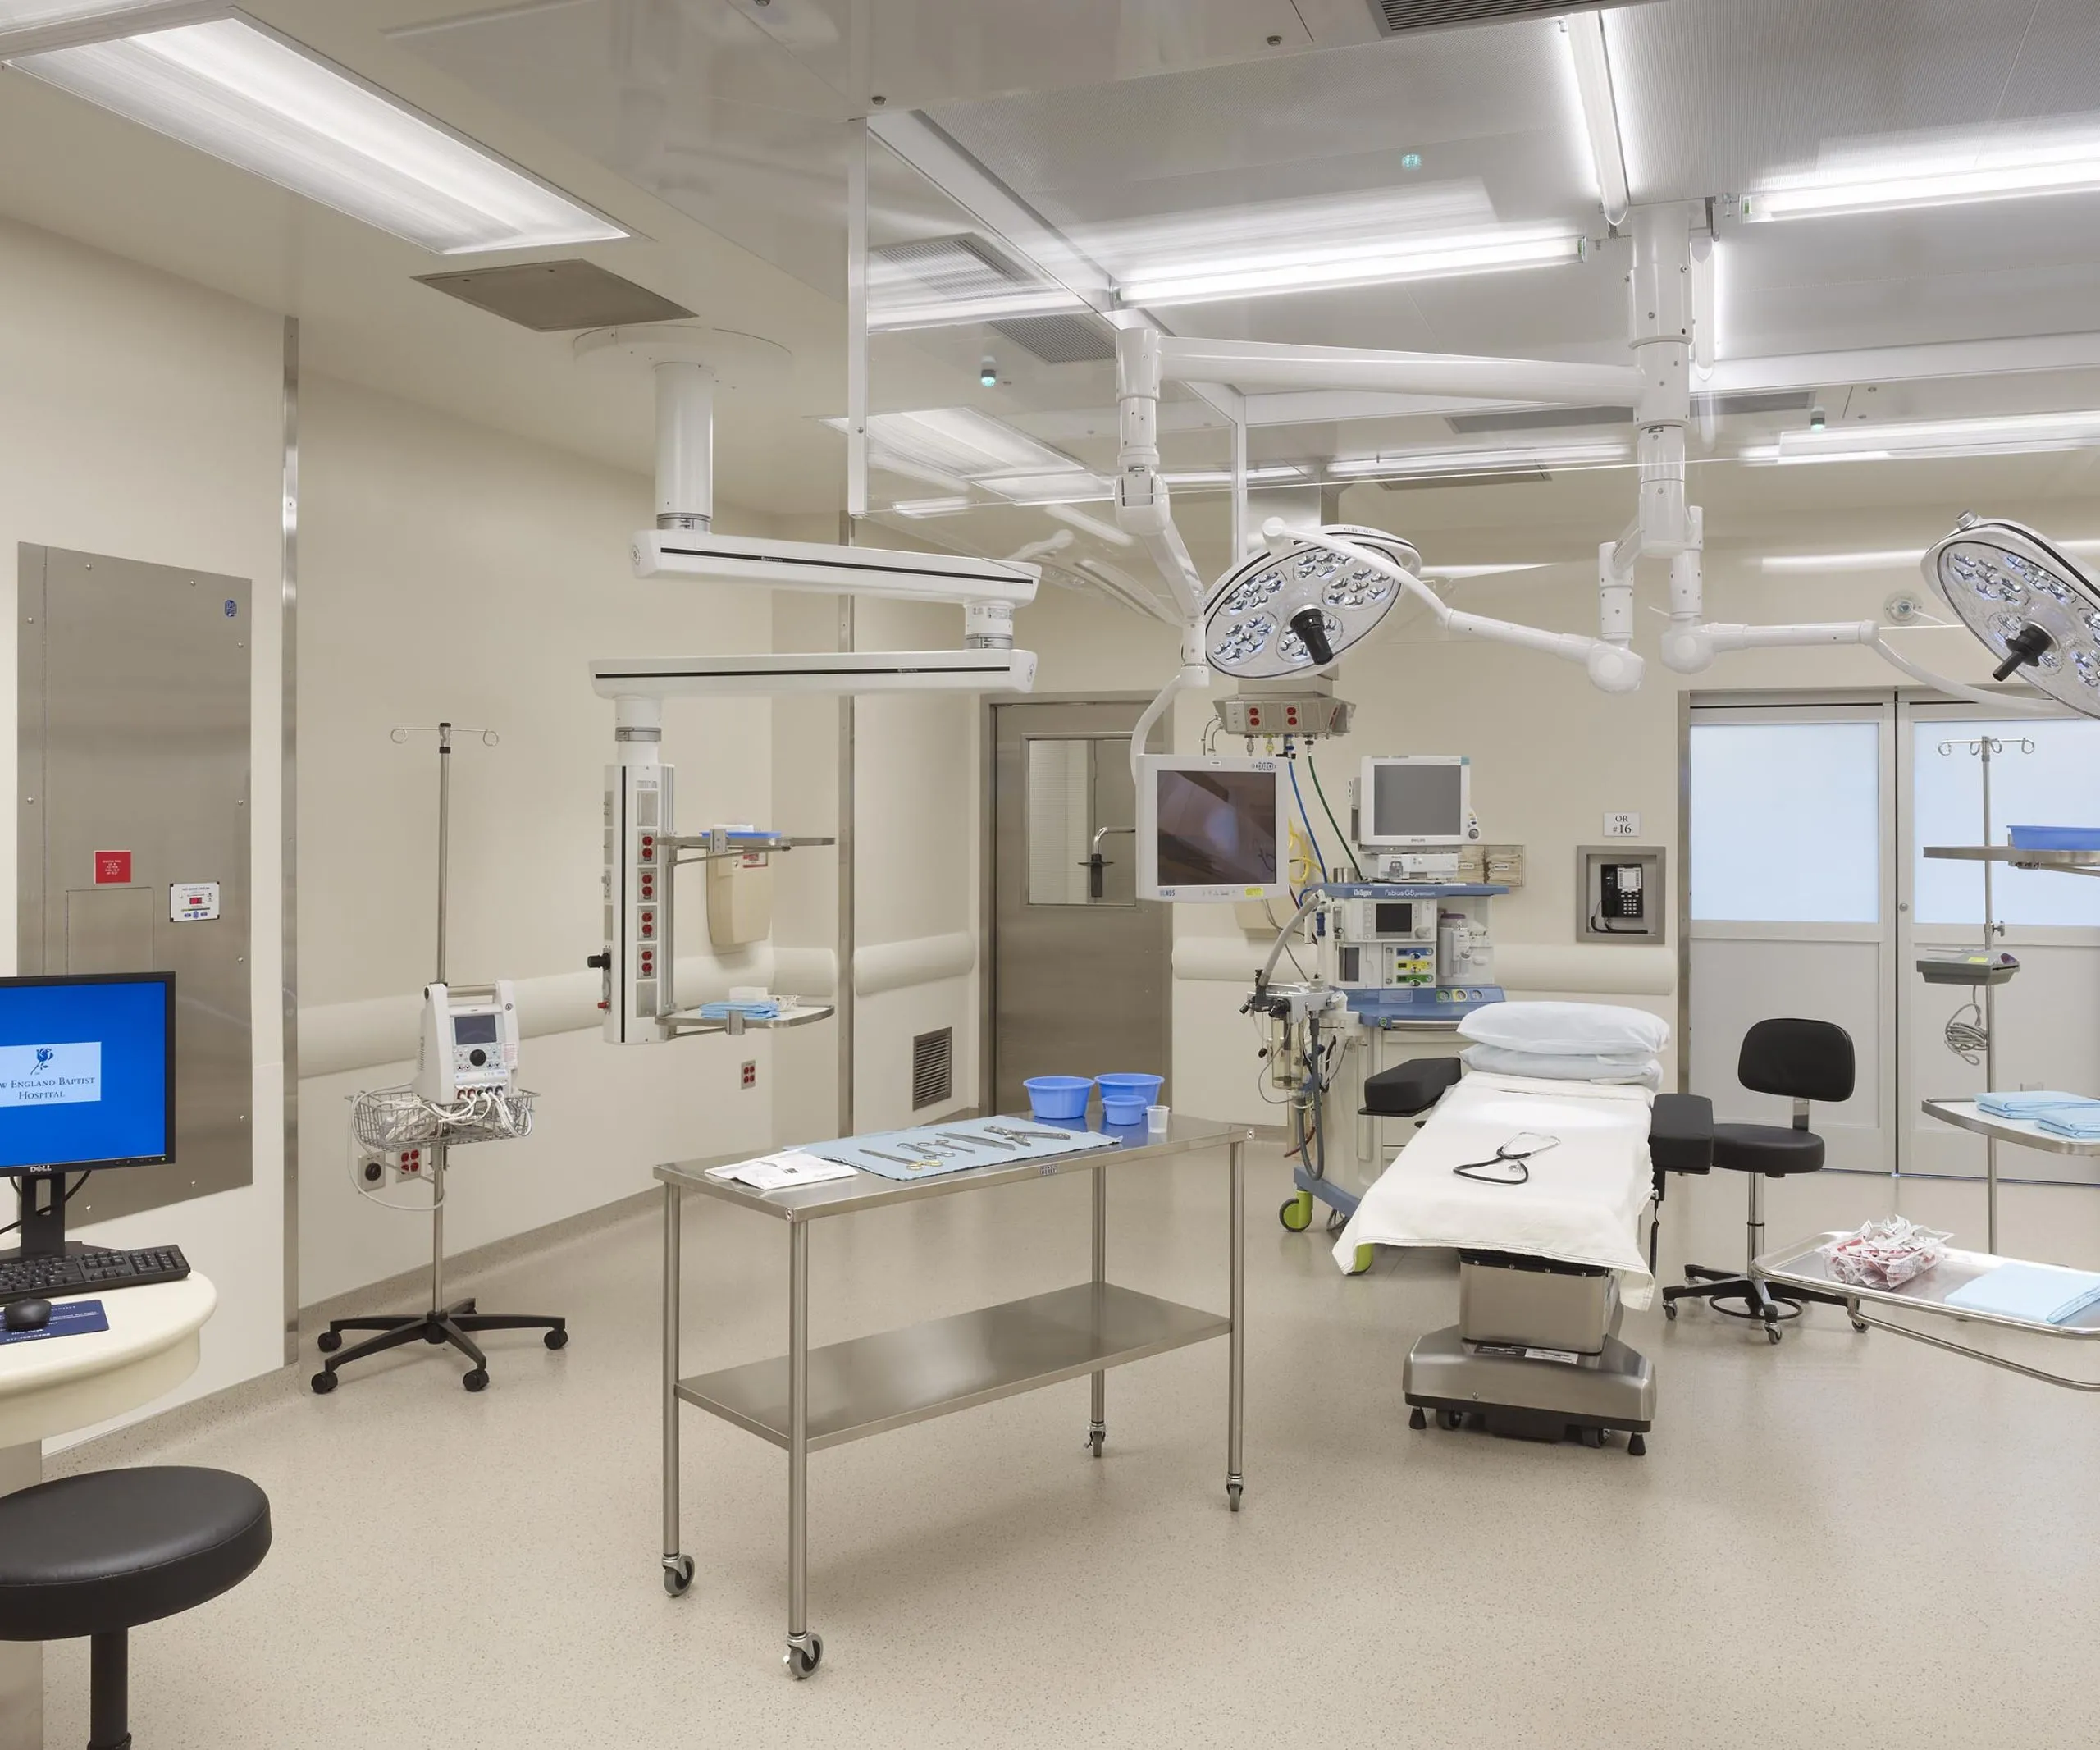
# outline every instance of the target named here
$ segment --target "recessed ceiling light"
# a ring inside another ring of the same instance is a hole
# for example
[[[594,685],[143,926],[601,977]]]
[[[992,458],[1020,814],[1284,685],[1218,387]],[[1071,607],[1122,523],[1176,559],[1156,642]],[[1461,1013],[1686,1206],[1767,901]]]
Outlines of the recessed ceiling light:
[[[1754,221],[1773,221],[2040,196],[2100,189],[2100,135],[2089,126],[2043,126],[2020,130],[1942,136],[1938,139],[1847,149],[1810,171],[1774,178],[1745,198],[1745,217]]]
[[[1624,442],[1601,441],[1590,443],[1385,452],[1375,456],[1335,459],[1326,466],[1331,478],[1420,478],[1556,468],[1570,468],[1614,465],[1626,462],[1632,451]]]
[[[1573,12],[1562,21],[1570,48],[1586,138],[1602,209],[1607,220],[1614,226],[1624,219],[1631,203],[1622,131],[1601,11]]]
[[[439,254],[451,254],[619,240],[630,232],[308,51],[242,17],[228,17],[21,56],[11,61],[21,71],[331,208]]]
[[[2079,410],[2061,413],[1876,424],[1860,423],[1783,432],[1773,445],[1746,446],[1740,454],[1743,461],[1760,465],[1790,465],[1824,462],[1910,459],[2073,450],[2100,445],[2100,410]]]

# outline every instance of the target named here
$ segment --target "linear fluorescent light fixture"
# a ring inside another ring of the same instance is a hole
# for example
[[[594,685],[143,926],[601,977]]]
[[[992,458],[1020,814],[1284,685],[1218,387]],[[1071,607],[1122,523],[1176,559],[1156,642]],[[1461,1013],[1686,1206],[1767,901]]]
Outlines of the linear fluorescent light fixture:
[[[1606,219],[1615,226],[1625,218],[1631,202],[1620,125],[1601,10],[1573,13],[1561,21],[1570,47],[1582,117],[1602,208]]]
[[[966,495],[894,501],[887,507],[891,513],[911,519],[920,519],[961,514],[972,509],[976,501]]]
[[[1745,198],[1744,217],[1751,221],[1766,222],[2032,197],[2100,190],[2100,135],[2088,130],[2075,132],[2053,131],[1944,142],[1867,157],[1856,156],[1798,175],[1775,178]]]
[[[1863,550],[1820,554],[1764,555],[1760,561],[1760,569],[1769,573],[1816,573],[1846,571],[1868,571],[1909,568],[1918,565],[1925,557],[1926,549],[1913,548],[1899,550]],[[2052,543],[2062,551],[2083,555],[2100,555],[2100,540],[2056,541]]]
[[[615,240],[630,232],[338,67],[244,17],[231,16],[18,57],[12,63],[24,72],[318,203],[442,255]]]
[[[1427,478],[1541,469],[1609,466],[1627,462],[1632,452],[1624,442],[1598,441],[1591,443],[1389,452],[1367,457],[1335,459],[1326,466],[1330,478]]]
[[[1267,251],[1233,259],[1200,261],[1135,274],[1119,287],[1123,303],[1139,306],[1183,304],[1545,267],[1579,261],[1586,254],[1586,239],[1564,230],[1526,229],[1498,232],[1413,238],[1332,248],[1282,240]]]
[[[1774,444],[1746,447],[1741,453],[1742,461],[1759,465],[1793,465],[1826,462],[1912,459],[2078,450],[2100,445],[2100,409],[1950,420],[1844,425],[1783,432]]]
[[[1234,477],[1230,468],[1166,472],[1162,476],[1171,487],[1198,490],[1207,488],[1225,488],[1231,486]],[[1303,482],[1310,477],[1308,470],[1303,465],[1277,464],[1248,467],[1245,477],[1249,486]]]
[[[1502,575],[1546,569],[1543,562],[1427,565],[1420,567],[1418,573],[1426,580],[1459,581],[1482,577]]]

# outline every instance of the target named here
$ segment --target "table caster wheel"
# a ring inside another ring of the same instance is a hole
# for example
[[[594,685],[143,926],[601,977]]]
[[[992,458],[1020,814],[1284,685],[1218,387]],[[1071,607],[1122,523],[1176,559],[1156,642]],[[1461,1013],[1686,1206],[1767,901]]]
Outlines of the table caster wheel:
[[[1408,1423],[1411,1428],[1418,1431],[1426,1429],[1427,1423],[1426,1412],[1420,1405],[1411,1410]]]
[[[1283,1202],[1279,1210],[1279,1220],[1286,1231],[1294,1233],[1303,1233],[1310,1228],[1315,1202],[1309,1192],[1300,1192]]]
[[[1678,1309],[1674,1301],[1665,1299],[1663,1305],[1663,1311],[1667,1321],[1674,1322],[1678,1317]]]
[[[1601,1449],[1604,1443],[1604,1433],[1602,1429],[1595,1428],[1583,1428],[1579,1432],[1580,1444],[1594,1450]]]
[[[1375,1254],[1373,1246],[1367,1244],[1354,1247],[1351,1264],[1346,1273],[1352,1277],[1366,1274],[1371,1268]]]
[[[797,1639],[791,1639],[783,1658],[783,1663],[790,1675],[798,1681],[805,1679],[815,1670],[821,1661],[824,1645],[820,1635],[811,1632],[799,1638],[808,1643],[806,1647],[797,1644]]]
[[[322,1332],[317,1338],[317,1346],[322,1353],[331,1353],[341,1348],[343,1340],[340,1332],[331,1330]]]
[[[1851,1321],[1852,1327],[1856,1333],[1864,1334],[1870,1328],[1865,1322],[1855,1318]]]
[[[316,1395],[326,1395],[336,1389],[338,1381],[337,1376],[333,1371],[323,1370],[313,1376],[310,1382],[311,1389]]]
[[[564,1328],[559,1327],[548,1331],[545,1335],[543,1340],[546,1347],[550,1350],[558,1350],[566,1346],[568,1341],[568,1334]]]
[[[1244,1486],[1239,1480],[1229,1480],[1226,1487],[1230,1510],[1235,1514],[1240,1511]]]
[[[1459,1412],[1446,1409],[1440,1409],[1436,1413],[1436,1423],[1439,1428],[1447,1431],[1455,1431],[1462,1427],[1463,1419]]]
[[[667,1595],[674,1598],[683,1595],[689,1587],[694,1575],[695,1565],[692,1556],[682,1553],[673,1557],[665,1558],[662,1565],[662,1580]]]
[[[1627,1450],[1629,1455],[1637,1457],[1646,1455],[1646,1447],[1644,1435],[1639,1432],[1632,1432],[1628,1438]]]
[[[489,1382],[489,1376],[485,1368],[476,1368],[468,1371],[463,1377],[462,1382],[464,1389],[470,1392],[478,1392],[485,1389]]]
[[[1096,1426],[1090,1428],[1083,1446],[1097,1459],[1101,1457],[1105,1443],[1105,1428]]]
[[[1769,1344],[1777,1346],[1782,1340],[1782,1333],[1776,1324],[1768,1324],[1765,1327],[1765,1333]]]

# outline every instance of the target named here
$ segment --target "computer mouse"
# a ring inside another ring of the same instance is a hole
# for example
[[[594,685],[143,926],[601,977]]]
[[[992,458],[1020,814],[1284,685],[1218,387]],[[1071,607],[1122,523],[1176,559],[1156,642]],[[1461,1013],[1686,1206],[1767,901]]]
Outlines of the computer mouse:
[[[29,1298],[8,1303],[0,1318],[7,1331],[12,1332],[42,1330],[47,1327],[52,1316],[52,1309],[50,1301],[39,1298]]]

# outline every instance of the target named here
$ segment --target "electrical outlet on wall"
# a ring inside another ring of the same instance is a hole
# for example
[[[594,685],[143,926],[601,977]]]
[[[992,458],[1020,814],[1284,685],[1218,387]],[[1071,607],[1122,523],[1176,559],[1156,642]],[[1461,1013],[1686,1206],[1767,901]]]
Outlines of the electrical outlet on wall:
[[[757,1065],[756,1060],[744,1060],[741,1068],[741,1086],[746,1089],[754,1088],[757,1084]]]

